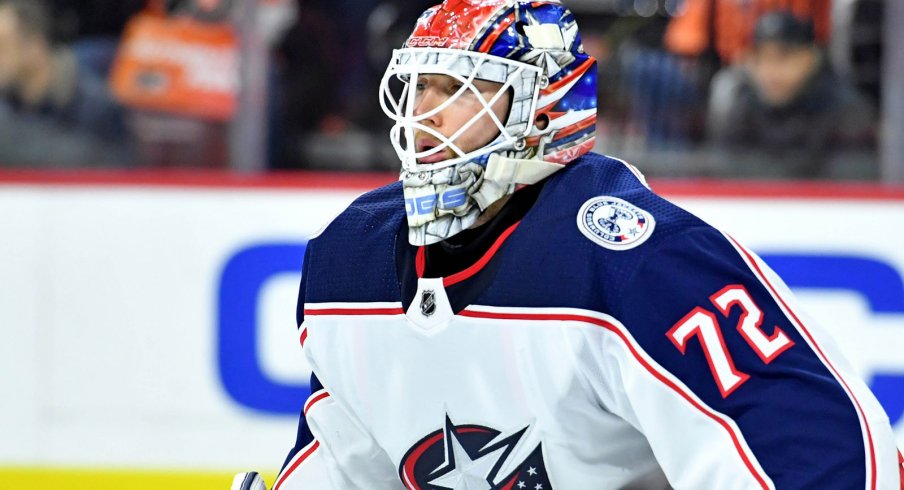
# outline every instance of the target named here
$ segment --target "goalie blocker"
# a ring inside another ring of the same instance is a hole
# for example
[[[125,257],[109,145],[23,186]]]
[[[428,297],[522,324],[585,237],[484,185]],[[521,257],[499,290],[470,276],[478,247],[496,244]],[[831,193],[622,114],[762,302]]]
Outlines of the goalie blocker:
[[[268,490],[265,482],[258,472],[246,472],[237,474],[234,478],[230,490]]]

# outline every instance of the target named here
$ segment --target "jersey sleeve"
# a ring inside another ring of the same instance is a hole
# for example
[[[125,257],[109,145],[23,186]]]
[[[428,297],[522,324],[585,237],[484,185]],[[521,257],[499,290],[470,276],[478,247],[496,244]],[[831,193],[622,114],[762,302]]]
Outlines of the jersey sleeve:
[[[300,415],[297,430],[296,442],[285,460],[274,484],[273,490],[286,489],[323,488],[327,489],[332,488],[328,476],[325,472],[325,463],[319,441],[317,441],[310,429],[304,407]],[[306,281],[311,248],[309,244],[305,251],[296,312],[296,323],[299,329],[303,347],[305,331],[303,327]],[[304,405],[306,408],[315,393],[321,393],[323,387],[316,375],[312,374],[310,378],[310,386],[312,395]]]
[[[304,408],[299,420],[295,445],[290,451],[274,484],[273,490],[285,489],[284,490],[312,488],[322,488],[327,489],[334,488],[331,484],[326,469],[326,465],[320,445],[309,428]],[[320,393],[323,388],[316,376],[312,374],[311,379],[311,385],[312,393]]]
[[[702,226],[658,243],[622,286],[615,316],[620,324],[610,350],[610,406],[645,435],[673,488],[900,488],[896,448],[888,418],[865,384],[856,376],[831,339],[800,312],[787,286],[754,254],[720,231]]]
[[[272,490],[341,490],[351,488],[393,488],[399,485],[394,466],[385,453],[348,409],[321,382],[315,366],[311,379],[311,395],[305,402],[300,414],[295,446],[290,450]],[[305,251],[296,317],[298,323],[302,348],[305,348],[306,330],[304,324],[304,309],[306,285],[313,240]]]

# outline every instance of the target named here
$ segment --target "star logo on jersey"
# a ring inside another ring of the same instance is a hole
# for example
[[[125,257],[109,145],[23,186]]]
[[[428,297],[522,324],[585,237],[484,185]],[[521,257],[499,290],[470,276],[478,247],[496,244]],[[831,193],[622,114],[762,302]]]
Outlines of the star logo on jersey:
[[[543,460],[540,443],[532,450],[524,444],[519,444],[530,427],[523,428],[509,435],[480,425],[455,425],[447,414],[444,427],[425,436],[408,451],[399,467],[400,477],[408,490],[512,490],[526,488],[537,490],[552,489]]]
[[[435,291],[431,290],[423,290],[421,298],[420,311],[423,316],[428,317],[434,314],[436,310],[436,296]]]

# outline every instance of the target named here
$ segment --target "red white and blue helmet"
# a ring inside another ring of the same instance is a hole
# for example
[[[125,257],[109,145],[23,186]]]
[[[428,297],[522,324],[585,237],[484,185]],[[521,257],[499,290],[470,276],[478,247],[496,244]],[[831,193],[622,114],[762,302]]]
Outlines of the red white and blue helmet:
[[[441,241],[473,225],[483,210],[521,185],[536,183],[571,161],[591,150],[595,143],[597,111],[597,79],[596,60],[584,51],[574,15],[557,0],[532,1],[510,0],[448,0],[423,12],[405,46],[396,50],[381,83],[380,100],[384,112],[394,121],[390,138],[403,166],[400,178],[404,184],[410,242],[420,246]],[[457,79],[461,86],[456,93],[425,114],[414,114],[415,84],[420,74],[443,74]],[[446,108],[467,92],[477,96],[484,108],[452,136],[446,137],[423,122]],[[499,131],[499,136],[485,146],[466,153],[454,141],[472,125],[488,115]],[[511,95],[508,115],[501,121],[492,111],[493,104],[507,92]],[[475,79],[500,83],[499,91],[488,99],[472,84]],[[415,140],[416,131],[432,135],[440,145],[419,152]],[[440,162],[424,164],[417,160],[449,149],[456,156]]]

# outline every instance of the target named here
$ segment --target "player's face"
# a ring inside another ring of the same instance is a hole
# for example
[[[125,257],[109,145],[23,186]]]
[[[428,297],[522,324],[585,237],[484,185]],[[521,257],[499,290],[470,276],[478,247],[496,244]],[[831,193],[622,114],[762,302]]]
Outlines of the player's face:
[[[805,46],[791,46],[776,42],[766,42],[754,49],[749,61],[749,69],[761,97],[769,104],[775,106],[785,105],[796,97],[817,67],[818,55],[816,48]]]
[[[458,98],[447,107],[422,121],[422,124],[449,138],[484,108],[476,94],[466,89]],[[417,79],[414,115],[418,116],[429,112],[458,92],[462,83],[449,75],[422,75]],[[465,153],[484,147],[495,139],[501,133],[489,114],[485,113],[453,142]],[[422,152],[440,145],[440,141],[428,133],[420,131],[415,134],[417,151]],[[480,80],[475,80],[473,84],[487,101],[496,95],[502,84]],[[492,109],[498,119],[505,124],[510,98],[510,93],[506,93],[493,104]],[[419,163],[437,163],[457,156],[451,148],[446,148],[438,153],[419,159]]]

